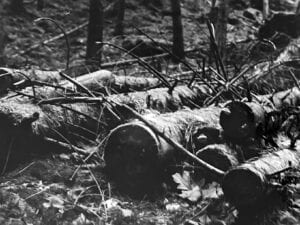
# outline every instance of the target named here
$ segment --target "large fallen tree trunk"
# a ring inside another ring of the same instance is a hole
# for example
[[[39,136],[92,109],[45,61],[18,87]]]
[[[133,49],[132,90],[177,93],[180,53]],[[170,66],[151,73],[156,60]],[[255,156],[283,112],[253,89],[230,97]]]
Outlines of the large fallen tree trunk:
[[[112,130],[108,138],[104,156],[107,170],[110,175],[120,186],[128,191],[138,190],[142,192],[147,192],[161,180],[168,165],[175,163],[180,159],[182,160],[182,155],[163,139],[153,132],[148,126],[141,122],[137,121],[133,121],[119,126]],[[219,124],[219,116],[222,108],[214,107],[210,107],[192,111],[188,110],[177,111],[177,112],[158,115],[152,114],[145,115],[144,118],[154,126],[158,130],[179,144],[184,145],[186,141],[186,136],[190,127],[195,126],[199,128],[209,127],[215,129],[220,129]]]
[[[202,106],[205,99],[213,93],[206,85],[195,85],[190,87],[184,86],[178,86],[173,89],[165,88],[158,88],[143,92],[134,92],[125,94],[121,94],[108,96],[108,100],[119,103],[128,105],[135,109],[135,110],[139,112],[143,112],[147,109],[152,109],[156,110],[160,112],[172,112],[184,108],[184,107],[195,108]]]
[[[106,70],[100,70],[92,73],[82,75],[74,79],[76,79],[79,83],[94,91],[97,92],[105,93],[112,90],[116,93],[123,92],[135,91],[139,91],[159,86],[161,83],[159,79],[148,77],[117,76]],[[20,70],[7,68],[0,68],[0,80],[1,82],[0,91],[3,91],[9,88],[13,88],[18,89],[33,85],[39,82],[43,82],[52,84],[54,83],[61,86],[64,86],[65,88],[76,89],[72,83],[68,81],[64,81],[59,71],[24,70]]]
[[[264,200],[270,189],[270,178],[275,175],[283,172],[292,168],[299,168],[300,164],[300,153],[297,151],[285,149],[276,152],[267,154],[257,159],[248,162],[236,167],[228,172],[225,176],[223,180],[222,186],[224,193],[228,200],[237,206],[242,207],[249,206]]]
[[[48,99],[44,99],[39,102],[40,105],[47,104],[67,104],[80,102],[93,103],[100,103],[104,106],[110,105],[106,102],[110,102],[114,105],[114,112],[124,121],[130,119],[132,115],[122,108],[117,105],[123,104],[129,106],[138,112],[143,114],[151,112],[153,110],[160,112],[160,113],[171,112],[182,109],[186,107],[193,108],[201,107],[205,99],[211,94],[211,90],[205,85],[194,85],[190,87],[184,86],[178,86],[171,90],[167,88],[158,88],[147,91],[134,92],[123,94],[117,94],[108,96],[104,98],[102,97],[98,98],[90,97],[56,97],[64,94],[61,92],[57,92],[54,94],[48,94]],[[116,120],[117,117],[112,117],[110,112],[107,114],[107,108],[103,107],[104,111],[103,119],[110,127],[114,127],[120,123],[119,119]],[[197,147],[202,146],[200,143]]]
[[[223,110],[220,116],[220,123],[224,131],[225,135],[233,139],[243,139],[251,137],[257,137],[257,135],[262,135],[268,133],[272,133],[279,130],[281,124],[287,115],[283,115],[287,112],[283,111],[291,107],[295,107],[300,105],[300,89],[295,87],[286,91],[279,92],[270,95],[258,96],[258,102],[231,102],[224,107],[227,108]]]

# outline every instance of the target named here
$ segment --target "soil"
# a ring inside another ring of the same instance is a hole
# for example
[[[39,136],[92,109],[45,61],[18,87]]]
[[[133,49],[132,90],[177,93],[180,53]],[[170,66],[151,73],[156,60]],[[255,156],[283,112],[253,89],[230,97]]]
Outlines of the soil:
[[[155,194],[136,199],[121,192],[105,175],[103,157],[103,145],[101,145],[94,159],[83,163],[81,156],[76,153],[70,154],[36,154],[29,157],[16,167],[4,173],[0,179],[0,224],[43,224],[47,225],[66,224],[82,225],[87,224],[183,224],[238,225],[300,224],[300,184],[296,182],[280,188],[280,196],[277,191],[258,208],[237,210],[225,200],[218,185],[205,184],[204,190],[212,190],[209,194],[204,195],[196,202],[183,199],[170,183],[164,183]],[[48,21],[34,22],[37,18],[48,17],[57,21],[64,30],[69,30],[88,21],[88,1],[70,0],[54,0],[45,2],[44,10],[37,10],[37,1],[25,1],[25,10],[17,13],[8,8],[3,8],[1,14],[7,34],[7,44],[5,48],[6,67],[15,68],[37,68],[43,70],[62,70],[66,68],[67,56],[67,47],[63,38],[22,54],[29,47],[60,34],[61,30],[54,24]],[[168,4],[160,5],[160,1],[148,1],[127,0],[126,5],[124,38],[113,35],[115,17],[112,10],[108,10],[105,21],[104,40],[122,46],[126,41],[133,42],[138,39],[146,39],[135,27],[160,41],[169,44],[172,40],[172,18],[162,12],[170,9]],[[228,29],[228,55],[227,59],[228,69],[240,67],[246,63],[258,61],[262,54],[249,56],[249,47],[258,42],[258,30],[263,21],[261,12],[255,1],[231,1]],[[201,59],[200,55],[209,52],[209,35],[205,21],[209,12],[209,1],[198,1],[203,5],[197,6],[193,0],[184,0],[182,4],[182,12],[184,32],[185,49],[198,48],[197,52],[187,54],[187,60],[196,66]],[[85,27],[68,36],[70,44],[70,68],[85,68],[85,48],[87,32]],[[129,55],[104,45],[102,63],[130,59]],[[170,59],[164,59],[158,62],[162,72],[169,74],[187,69],[181,64],[174,64]],[[136,64],[110,69],[117,74],[144,74],[146,70]],[[279,1],[273,0],[270,7],[274,11],[294,12],[293,0]],[[103,1],[103,6],[109,6],[112,1]],[[298,172],[294,171],[293,176],[297,178]],[[94,150],[87,146],[86,150]],[[252,6],[249,2],[254,2]]]

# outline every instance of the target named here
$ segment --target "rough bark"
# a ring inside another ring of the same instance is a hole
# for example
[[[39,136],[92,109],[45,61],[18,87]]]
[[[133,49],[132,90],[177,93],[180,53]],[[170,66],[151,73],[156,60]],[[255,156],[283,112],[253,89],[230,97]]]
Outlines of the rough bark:
[[[253,205],[258,202],[263,200],[267,194],[270,186],[268,181],[271,176],[292,168],[299,168],[300,164],[300,156],[299,152],[291,150],[286,149],[275,152],[267,154],[258,159],[247,162],[229,171],[225,176],[223,180],[222,186],[224,193],[228,200],[234,204],[239,207],[243,207]]]
[[[161,180],[166,169],[171,164],[176,163],[176,161],[183,158],[181,154],[175,150],[173,146],[169,145],[166,141],[158,136],[148,127],[143,123],[138,121],[135,121],[118,126],[111,131],[108,138],[104,156],[107,170],[111,177],[123,188],[130,191],[134,190],[138,190],[145,193]],[[185,110],[160,115],[148,114],[143,117],[152,124],[158,130],[179,144],[184,145],[186,140],[187,130],[192,126],[196,124],[200,128],[208,127],[219,128],[219,116],[221,109],[216,107],[210,107],[197,110]]]
[[[88,33],[86,54],[87,62],[91,64],[99,64],[100,66],[101,58],[101,45],[100,45],[95,42],[102,42],[103,36],[103,28],[104,20],[103,7],[101,1],[102,0],[90,0],[89,17]]]
[[[181,59],[184,58],[184,47],[183,30],[181,18],[181,11],[180,0],[171,0],[172,15],[173,27],[173,46],[172,51],[175,56]]]

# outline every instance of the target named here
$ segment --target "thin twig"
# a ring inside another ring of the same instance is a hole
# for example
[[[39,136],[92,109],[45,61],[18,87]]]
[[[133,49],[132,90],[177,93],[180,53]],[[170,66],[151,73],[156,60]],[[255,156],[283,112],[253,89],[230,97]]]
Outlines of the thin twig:
[[[38,22],[43,21],[41,20],[46,20],[50,21],[56,25],[62,32],[65,39],[66,44],[67,48],[67,56],[66,69],[69,69],[70,53],[70,46],[68,37],[66,32],[62,26],[55,20],[47,17],[43,17],[39,18],[33,21],[37,23]]]
[[[8,150],[5,161],[1,174],[2,176],[6,171],[8,163],[12,150],[14,141],[15,141],[15,138],[13,137],[11,137],[11,141],[10,139]]]
[[[141,65],[150,72],[163,82],[167,87],[169,87],[171,86],[167,80],[154,68],[151,66],[141,58],[137,56],[131,52],[121,47],[111,43],[107,42],[96,42],[103,45],[108,45],[118,49],[126,53],[127,53],[134,58],[137,59],[139,64]]]

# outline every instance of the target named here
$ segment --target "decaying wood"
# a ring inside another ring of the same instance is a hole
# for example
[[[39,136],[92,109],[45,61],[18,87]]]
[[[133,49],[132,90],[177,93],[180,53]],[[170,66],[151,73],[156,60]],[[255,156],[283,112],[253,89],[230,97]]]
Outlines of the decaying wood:
[[[263,201],[265,194],[266,196],[270,187],[269,182],[269,178],[276,174],[283,172],[291,168],[299,168],[300,164],[300,155],[298,151],[285,149],[270,153],[265,155],[260,158],[247,162],[229,171],[225,176],[223,180],[222,187],[225,195],[229,201],[240,207],[244,207],[248,205],[252,205],[259,202],[259,201]]]
[[[272,132],[272,129],[277,126],[277,132],[281,124],[276,124],[276,112],[291,107],[300,106],[300,92],[299,88],[295,87],[286,91],[279,92],[270,95],[258,96],[259,102],[231,102],[226,105],[220,116],[220,123],[226,135],[227,136],[233,139],[238,139],[252,137],[256,137],[257,135],[261,135],[265,133]]]
[[[143,122],[139,121],[132,121],[132,122],[121,125],[111,131],[108,138],[104,156],[107,170],[112,178],[123,187],[130,190],[137,189],[145,191],[152,187],[156,182],[160,181],[164,172],[168,165],[175,163],[179,158],[183,159],[181,153],[163,138],[159,136]],[[158,115],[152,114],[145,115],[143,118],[153,127],[158,131],[176,143],[184,146],[186,130],[196,122],[198,127],[210,127],[219,128],[219,116],[221,109],[217,107],[210,107],[192,111],[188,110],[177,111],[177,112]]]

